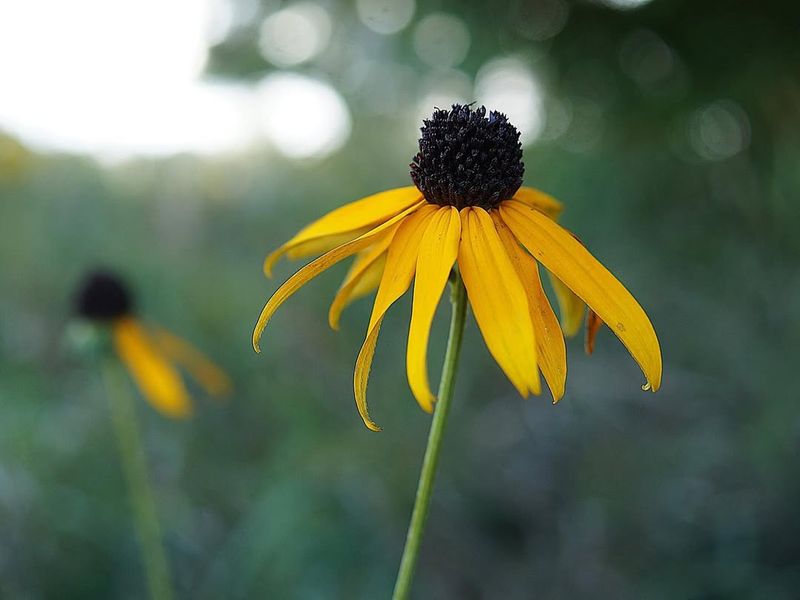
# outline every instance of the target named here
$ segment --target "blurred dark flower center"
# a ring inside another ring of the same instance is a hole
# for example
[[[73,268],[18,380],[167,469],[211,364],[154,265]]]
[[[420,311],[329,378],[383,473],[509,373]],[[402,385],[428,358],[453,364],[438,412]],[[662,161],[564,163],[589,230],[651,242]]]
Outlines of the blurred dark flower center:
[[[119,277],[112,273],[105,271],[98,271],[87,276],[79,289],[76,301],[76,309],[79,315],[90,320],[112,320],[130,314],[133,307],[133,299],[129,290]]]
[[[430,119],[425,119],[417,153],[410,164],[412,180],[428,202],[440,205],[451,205],[460,209],[466,206],[478,206],[489,209],[512,197],[521,185],[524,172],[519,131],[510,123],[504,114],[494,111],[489,112],[487,118],[485,106],[473,110],[470,106],[454,104],[451,110],[436,109]]]

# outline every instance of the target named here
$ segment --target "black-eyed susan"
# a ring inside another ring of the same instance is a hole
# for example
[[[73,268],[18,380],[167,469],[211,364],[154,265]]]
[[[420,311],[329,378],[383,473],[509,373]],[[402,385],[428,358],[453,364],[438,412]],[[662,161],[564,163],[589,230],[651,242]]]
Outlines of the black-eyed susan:
[[[310,279],[347,257],[357,256],[330,308],[329,323],[336,330],[341,312],[352,300],[377,290],[364,344],[355,363],[354,388],[357,408],[369,429],[380,430],[368,414],[366,398],[367,382],[380,328],[387,309],[415,283],[406,358],[407,381],[420,406],[427,411],[435,409],[407,538],[392,598],[407,599],[430,502],[433,481],[453,386],[468,301],[490,353],[522,396],[540,393],[540,370],[556,402],[563,396],[567,369],[563,331],[576,333],[588,305],[587,350],[591,351],[599,324],[606,322],[631,353],[645,374],[647,389],[657,390],[661,381],[661,356],[657,337],[646,314],[624,286],[599,263],[573,235],[556,223],[562,205],[551,197],[533,188],[522,187],[524,169],[518,131],[499,113],[454,104],[451,110],[437,110],[424,124],[418,152],[410,164],[413,186],[382,192],[344,206],[313,222],[266,258],[264,270],[269,275],[275,262],[283,255],[296,258],[325,252],[289,278],[265,304],[253,333],[253,346],[258,352],[261,333],[279,306]],[[431,390],[427,372],[427,344],[434,314],[448,280],[453,282],[453,316],[437,399]],[[561,327],[541,284],[539,264],[550,273],[561,311]]]
[[[646,389],[657,390],[661,384],[662,364],[658,339],[646,313],[626,289],[571,233],[555,222],[563,206],[544,192],[522,186],[524,169],[518,131],[503,114],[454,104],[451,110],[437,110],[424,123],[418,151],[410,166],[414,185],[378,193],[336,209],[306,227],[266,258],[264,268],[268,276],[279,257],[297,258],[324,253],[297,272],[278,289],[263,308],[252,337],[257,352],[263,330],[279,306],[308,281],[344,258],[356,257],[329,311],[329,324],[336,330],[341,312],[350,302],[377,289],[366,338],[355,364],[354,388],[357,407],[367,427],[379,430],[368,414],[366,397],[367,381],[381,324],[388,308],[414,284],[412,312],[408,337],[406,367],[410,388],[421,407],[430,412],[436,399],[429,385],[427,370],[428,337],[434,313],[454,265],[465,286],[472,311],[490,353],[522,397],[540,393],[540,370],[556,402],[564,393],[567,365],[563,331],[541,284],[539,264],[550,273],[561,310],[561,325],[569,335],[580,327],[585,305],[589,306],[592,326],[587,333],[592,342],[597,323],[605,322],[627,348],[646,376]]]
[[[108,271],[98,271],[88,276],[80,287],[76,301],[78,314],[84,319],[109,328],[116,353],[131,375],[145,398],[161,413],[172,418],[185,418],[193,412],[189,394],[181,378],[178,366],[188,371],[209,394],[217,396],[228,394],[232,386],[227,375],[205,356],[187,342],[163,328],[148,326],[135,316],[133,297],[128,288],[118,276]]]

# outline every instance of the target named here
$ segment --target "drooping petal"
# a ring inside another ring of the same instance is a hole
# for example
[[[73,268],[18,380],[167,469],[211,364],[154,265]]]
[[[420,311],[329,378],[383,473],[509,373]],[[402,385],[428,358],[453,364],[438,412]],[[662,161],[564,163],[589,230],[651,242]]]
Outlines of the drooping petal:
[[[354,300],[370,292],[378,286],[385,262],[385,254],[390,244],[398,225],[394,225],[391,229],[384,232],[374,244],[359,254],[347,274],[331,305],[329,312],[329,324],[333,330],[339,330],[339,322],[342,311]]]
[[[373,431],[380,431],[380,427],[369,417],[366,394],[367,386],[376,344],[383,318],[389,307],[407,291],[414,275],[419,249],[423,235],[430,219],[437,209],[430,205],[424,205],[403,221],[394,236],[387,254],[386,263],[373,307],[366,338],[357,358],[354,373],[354,392],[357,408],[366,426]]]
[[[378,288],[384,270],[386,259],[386,254],[384,251],[376,260],[371,263],[367,269],[355,283],[351,290],[346,302],[345,307],[354,301],[374,291]]]
[[[537,189],[528,187],[521,187],[514,195],[513,199],[517,200],[542,212],[551,218],[557,220],[563,210],[563,205],[553,197]]]
[[[579,330],[583,321],[585,305],[572,291],[553,275],[549,274],[550,280],[555,292],[559,307],[559,311],[562,329],[568,337],[574,336]],[[563,206],[559,201],[535,188],[521,187],[515,194],[513,199],[521,202],[544,213],[556,222],[563,210]]]
[[[491,212],[500,238],[514,266],[526,292],[535,336],[539,365],[553,396],[554,403],[561,399],[564,393],[567,369],[566,354],[564,339],[558,320],[542,287],[537,263],[521,246],[495,210]]]
[[[294,250],[303,254],[298,248],[305,244],[308,252],[320,247],[311,245],[310,242],[333,236],[339,236],[350,233],[352,239],[356,238],[359,230],[368,229],[383,223],[421,201],[421,193],[414,185],[382,192],[345,205],[332,211],[304,228],[291,239],[269,255],[264,262],[264,271],[267,276],[271,276],[272,268],[279,258],[285,254]],[[347,235],[341,242],[349,241]]]
[[[461,210],[462,231],[458,259],[459,267],[474,315],[490,353],[523,397],[527,397],[530,391],[538,394],[540,390],[535,341],[526,292],[487,212],[483,208],[469,207]]]
[[[312,239],[294,246],[286,251],[285,256],[290,259],[294,260],[311,256],[318,256],[367,232],[370,228],[360,228],[349,232],[341,234],[321,237]]]
[[[338,291],[329,309],[329,324],[333,330],[338,330],[340,326],[340,319],[342,311],[356,300],[376,290],[380,282],[386,262],[386,253],[384,252],[367,264],[361,266],[360,270],[355,274],[355,278],[345,283]]]
[[[207,392],[214,396],[228,395],[233,389],[232,383],[228,375],[202,353],[186,341],[165,329],[158,327],[153,330],[154,339],[165,354],[178,364],[184,367]]]
[[[651,323],[645,312],[624,286],[567,231],[537,211],[519,202],[509,201],[500,205],[501,216],[517,238],[531,254],[585,302],[610,327],[623,343],[641,368],[650,387],[655,391],[661,386],[662,364],[659,342]]]
[[[413,394],[422,408],[428,412],[432,411],[435,397],[430,388],[427,369],[427,350],[430,330],[433,318],[453,265],[457,257],[461,231],[460,215],[455,207],[442,207],[432,216],[423,236],[417,259],[413,298],[413,305],[407,349],[407,377]]]
[[[113,340],[116,351],[136,382],[142,393],[152,406],[165,415],[174,418],[185,418],[191,414],[192,408],[188,394],[178,372],[170,363],[150,338],[143,326],[130,316],[116,321],[113,326]]]
[[[584,302],[567,286],[551,273],[549,273],[549,278],[558,302],[561,325],[565,335],[572,338],[580,329],[583,321],[586,306]]]
[[[419,208],[424,206],[424,201],[403,211],[388,221],[353,240],[342,245],[332,250],[303,267],[287,280],[271,297],[263,308],[253,332],[252,343],[256,352],[260,352],[259,342],[264,329],[274,313],[288,298],[307,282],[340,261],[372,245],[379,236]]]

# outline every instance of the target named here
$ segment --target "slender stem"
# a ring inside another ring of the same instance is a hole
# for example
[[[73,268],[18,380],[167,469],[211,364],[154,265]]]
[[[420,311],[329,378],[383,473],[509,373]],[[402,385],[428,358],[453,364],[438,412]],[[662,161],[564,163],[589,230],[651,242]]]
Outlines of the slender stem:
[[[461,347],[467,305],[465,288],[459,274],[455,273],[451,280],[452,288],[451,296],[452,310],[450,329],[437,400],[421,471],[415,502],[404,549],[393,594],[393,600],[405,600],[409,595],[424,528],[429,509],[434,479],[441,447],[445,425],[454,389],[454,384]]]
[[[170,600],[173,596],[169,569],[162,543],[162,537],[153,493],[150,485],[145,455],[141,443],[134,401],[117,363],[108,358],[103,364],[103,377],[109,399],[110,409],[121,456],[122,465],[134,511],[135,525],[141,552],[141,556],[151,598],[155,600]]]

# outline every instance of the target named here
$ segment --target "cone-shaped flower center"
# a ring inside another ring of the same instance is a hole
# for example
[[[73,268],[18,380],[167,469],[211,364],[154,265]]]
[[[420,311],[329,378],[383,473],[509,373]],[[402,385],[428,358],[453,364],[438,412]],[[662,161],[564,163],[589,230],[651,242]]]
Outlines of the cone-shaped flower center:
[[[486,117],[486,109],[481,107],[474,110],[469,106],[454,104],[451,110],[435,110],[432,117],[424,121],[419,142],[419,151],[410,164],[412,180],[428,202],[440,205],[451,205],[460,209],[466,206],[478,206],[489,209],[512,197],[521,185],[524,171],[519,132],[502,113],[491,111]]]
[[[104,271],[99,271],[89,275],[84,281],[79,290],[76,300],[76,307],[78,314],[87,319],[94,320],[113,320],[130,314],[133,307],[133,299],[126,285],[114,274]]]

